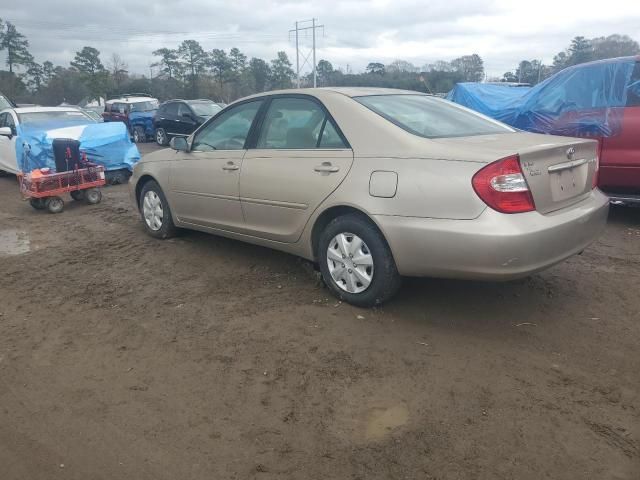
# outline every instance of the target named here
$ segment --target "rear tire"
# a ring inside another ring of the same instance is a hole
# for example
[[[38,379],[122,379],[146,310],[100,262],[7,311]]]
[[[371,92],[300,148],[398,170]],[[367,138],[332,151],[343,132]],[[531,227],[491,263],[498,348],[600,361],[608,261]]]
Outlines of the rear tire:
[[[45,205],[48,212],[54,214],[61,213],[64,208],[64,202],[62,198],[57,196],[53,196],[46,199]]]
[[[134,143],[145,143],[146,141],[146,135],[145,131],[142,127],[138,126],[135,126],[133,132],[133,137]]]
[[[401,277],[398,272],[389,246],[380,231],[364,216],[356,214],[349,214],[335,218],[329,223],[320,236],[317,255],[320,269],[324,282],[334,295],[341,300],[359,307],[367,308],[382,304],[394,296],[401,285]]]
[[[105,172],[105,178],[106,182],[110,185],[115,185],[127,183],[128,179],[128,172],[124,170],[115,170],[113,171],[109,171]]]
[[[141,216],[146,232],[154,238],[163,239],[167,239],[175,236],[177,230],[173,222],[170,208],[167,200],[160,186],[154,180],[150,180],[143,185],[139,199],[139,207]]]
[[[155,139],[157,144],[161,146],[165,146],[168,145],[169,141],[168,137],[165,130],[162,128],[158,128],[157,130],[156,128]]]

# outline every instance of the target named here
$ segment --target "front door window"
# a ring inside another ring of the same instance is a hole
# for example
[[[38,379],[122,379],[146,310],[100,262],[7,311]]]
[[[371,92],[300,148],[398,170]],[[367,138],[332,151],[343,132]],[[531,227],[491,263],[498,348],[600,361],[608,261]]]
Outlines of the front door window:
[[[237,150],[241,150],[245,148],[245,143],[249,134],[252,124],[263,101],[252,101],[234,107],[220,115],[212,122],[198,132],[193,141],[191,151]]]

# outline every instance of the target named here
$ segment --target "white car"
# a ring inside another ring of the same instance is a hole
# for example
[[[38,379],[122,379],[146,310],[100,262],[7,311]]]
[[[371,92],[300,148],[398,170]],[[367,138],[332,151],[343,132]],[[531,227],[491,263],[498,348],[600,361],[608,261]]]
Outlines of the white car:
[[[64,138],[79,139],[85,125],[97,123],[94,119],[77,108],[71,107],[23,107],[21,108],[8,108],[0,111],[0,171],[16,174],[19,170],[16,155],[16,142],[19,126],[30,126],[44,129],[49,138]]]

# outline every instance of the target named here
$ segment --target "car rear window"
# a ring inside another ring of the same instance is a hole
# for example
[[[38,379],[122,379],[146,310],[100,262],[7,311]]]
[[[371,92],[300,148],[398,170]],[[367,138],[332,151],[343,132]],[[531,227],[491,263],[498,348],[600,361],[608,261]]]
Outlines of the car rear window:
[[[443,138],[508,133],[516,131],[506,125],[445,100],[425,95],[397,94],[381,95],[354,97],[361,104],[412,134],[428,138]]]
[[[150,111],[154,110],[158,108],[158,101],[154,99],[153,100],[131,103],[130,106],[130,112],[143,112]]]

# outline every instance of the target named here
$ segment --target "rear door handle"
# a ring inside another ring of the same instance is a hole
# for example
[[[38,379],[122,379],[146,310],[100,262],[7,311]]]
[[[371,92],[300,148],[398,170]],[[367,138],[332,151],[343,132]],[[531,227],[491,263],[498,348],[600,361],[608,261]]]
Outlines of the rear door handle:
[[[239,170],[240,167],[236,165],[232,162],[229,162],[221,168],[224,170],[229,171],[235,171]]]
[[[340,168],[338,166],[334,166],[329,162],[324,162],[320,165],[318,165],[314,167],[315,172],[328,173],[333,173],[338,172]]]

